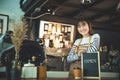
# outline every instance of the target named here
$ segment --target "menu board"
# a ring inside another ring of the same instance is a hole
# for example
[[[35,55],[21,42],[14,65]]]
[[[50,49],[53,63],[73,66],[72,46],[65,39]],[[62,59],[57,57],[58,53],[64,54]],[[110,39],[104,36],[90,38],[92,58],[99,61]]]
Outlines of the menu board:
[[[61,23],[46,21],[40,21],[39,36],[39,38],[43,38],[45,42],[45,46],[47,47],[56,48],[71,48],[71,46],[75,37],[74,34],[74,30],[75,26],[74,25]]]
[[[82,78],[85,79],[99,79],[100,80],[100,62],[99,53],[84,53],[83,55],[82,53],[81,61],[82,59],[81,63],[82,61]]]

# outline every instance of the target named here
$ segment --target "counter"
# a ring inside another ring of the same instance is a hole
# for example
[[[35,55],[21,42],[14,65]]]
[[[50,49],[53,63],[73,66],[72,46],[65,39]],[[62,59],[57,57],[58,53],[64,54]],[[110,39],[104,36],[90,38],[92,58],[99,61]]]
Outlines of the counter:
[[[75,80],[73,77],[73,76],[68,77],[68,73],[67,70],[64,74],[64,72],[59,73],[58,71],[54,72],[56,71],[47,71],[47,78],[40,79],[28,78],[23,78],[20,80]],[[120,75],[119,73],[107,72],[101,72],[101,80],[120,80],[119,74]],[[4,78],[2,77],[1,77],[0,76],[0,80],[6,80],[5,76]],[[87,80],[88,80],[88,79],[87,78]],[[92,79],[91,78],[91,80],[92,80]]]

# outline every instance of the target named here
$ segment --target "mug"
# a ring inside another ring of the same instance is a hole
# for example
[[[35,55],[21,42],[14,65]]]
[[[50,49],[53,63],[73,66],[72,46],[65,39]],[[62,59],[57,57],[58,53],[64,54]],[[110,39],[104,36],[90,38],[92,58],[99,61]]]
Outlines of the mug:
[[[81,69],[74,69],[74,78],[77,79],[81,79]]]

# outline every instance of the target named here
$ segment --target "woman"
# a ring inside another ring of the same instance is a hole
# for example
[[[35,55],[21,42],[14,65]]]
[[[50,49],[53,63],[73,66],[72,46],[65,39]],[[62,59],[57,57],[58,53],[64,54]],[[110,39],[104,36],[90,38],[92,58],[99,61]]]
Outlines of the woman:
[[[76,67],[76,68],[80,67],[78,68],[82,67],[80,65],[80,61],[79,63],[81,55],[81,54],[86,53],[97,52],[99,49],[100,42],[100,38],[99,34],[92,34],[92,28],[90,22],[83,20],[84,21],[79,21],[78,24],[77,29],[79,33],[82,37],[78,39],[74,42],[73,46],[67,57],[67,61],[70,63],[74,63],[76,64],[72,64],[74,65],[70,67],[70,71],[71,70]]]

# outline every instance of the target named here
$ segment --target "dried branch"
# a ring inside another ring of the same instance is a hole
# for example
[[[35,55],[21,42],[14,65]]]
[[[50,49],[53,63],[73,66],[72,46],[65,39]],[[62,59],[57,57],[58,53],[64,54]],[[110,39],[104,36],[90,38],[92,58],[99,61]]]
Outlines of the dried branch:
[[[22,22],[18,24],[14,24],[14,28],[12,37],[10,38],[12,38],[12,42],[14,46],[16,53],[17,54],[19,54],[20,48],[21,50],[22,43],[24,40],[26,36],[26,31],[27,33],[28,27],[27,29],[28,26],[26,22]]]

